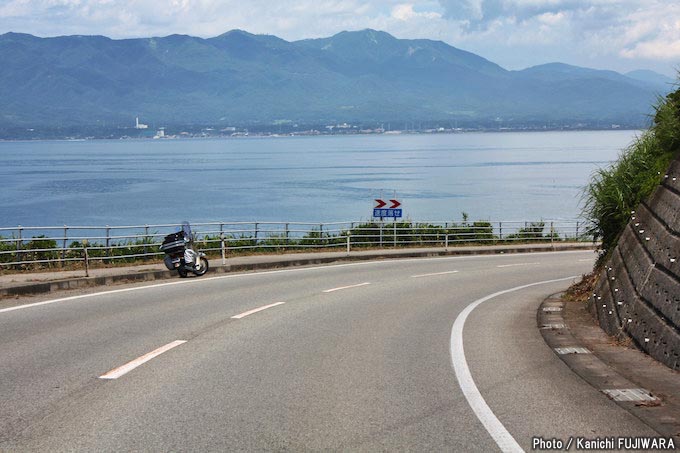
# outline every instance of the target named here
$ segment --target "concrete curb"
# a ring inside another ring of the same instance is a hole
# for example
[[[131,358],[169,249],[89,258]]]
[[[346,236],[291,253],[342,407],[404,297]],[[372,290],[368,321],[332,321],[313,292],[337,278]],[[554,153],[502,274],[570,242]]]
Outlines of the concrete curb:
[[[599,390],[620,406],[630,412],[665,438],[673,437],[676,447],[680,444],[680,402],[677,397],[680,393],[680,374],[655,361],[640,351],[617,345],[597,326],[583,306],[579,307],[587,316],[581,316],[574,312],[577,302],[567,303],[556,294],[542,301],[537,313],[537,325],[546,343],[570,369],[595,388]]]
[[[528,253],[562,251],[592,250],[596,248],[591,244],[570,244],[563,245],[508,248],[509,247],[482,247],[471,249],[435,249],[428,251],[378,251],[374,253],[354,252],[348,254],[335,254],[331,256],[322,256],[311,258],[296,258],[293,254],[285,257],[274,255],[268,261],[262,261],[216,265],[212,261],[209,273],[226,273],[334,263],[341,262],[428,257],[501,254]],[[0,286],[0,298],[45,294],[56,291],[109,285],[133,282],[150,281],[177,278],[176,272],[163,269],[132,272],[128,269],[122,269],[120,274],[92,277],[77,277],[44,282],[13,285]]]

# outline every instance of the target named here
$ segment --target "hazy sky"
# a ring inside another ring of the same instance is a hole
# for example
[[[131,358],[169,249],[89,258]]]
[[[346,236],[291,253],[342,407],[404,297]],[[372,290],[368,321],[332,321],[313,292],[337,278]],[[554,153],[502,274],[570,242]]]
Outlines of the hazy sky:
[[[0,33],[11,31],[44,36],[75,34],[98,34],[116,38],[162,36],[178,33],[209,38],[236,28],[259,34],[271,34],[290,40],[330,36],[340,31],[370,28],[386,31],[400,38],[426,38],[444,41],[456,47],[476,53],[509,69],[519,69],[534,65],[557,61],[581,66],[625,72],[636,69],[650,69],[675,77],[680,67],[680,0],[441,0],[419,1],[387,0],[106,0],[0,0]]]

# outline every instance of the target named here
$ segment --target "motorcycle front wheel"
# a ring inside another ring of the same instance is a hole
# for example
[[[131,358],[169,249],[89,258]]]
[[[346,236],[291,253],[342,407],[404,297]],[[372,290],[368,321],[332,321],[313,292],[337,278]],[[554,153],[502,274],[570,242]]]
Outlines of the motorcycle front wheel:
[[[202,276],[203,275],[207,272],[209,268],[209,264],[207,259],[205,257],[201,257],[198,261],[194,268],[193,273],[198,276]]]

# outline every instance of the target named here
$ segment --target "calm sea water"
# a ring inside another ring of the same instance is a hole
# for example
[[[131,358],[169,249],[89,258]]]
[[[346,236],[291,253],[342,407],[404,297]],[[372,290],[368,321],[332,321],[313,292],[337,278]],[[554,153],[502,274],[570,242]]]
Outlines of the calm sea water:
[[[581,192],[595,169],[609,164],[637,133],[632,131],[600,131],[594,132],[476,133],[437,135],[340,136],[193,140],[46,142],[0,142],[2,189],[0,193],[0,226],[97,225],[117,225],[212,221],[335,221],[370,219],[375,198],[396,198],[402,201],[405,215],[415,220],[460,220],[463,210],[474,220],[576,219],[581,209]]]

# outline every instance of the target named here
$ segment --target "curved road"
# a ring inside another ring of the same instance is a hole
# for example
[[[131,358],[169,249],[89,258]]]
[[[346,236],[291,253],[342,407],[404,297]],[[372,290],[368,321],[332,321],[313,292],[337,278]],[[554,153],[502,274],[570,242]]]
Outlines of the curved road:
[[[593,252],[550,253],[395,260],[346,264],[182,280],[93,294],[0,309],[0,451],[109,451],[354,450],[482,451],[532,449],[532,437],[552,438],[655,435],[654,431],[573,374],[545,344],[536,326],[536,311],[542,299],[569,286],[570,278],[592,269]],[[524,287],[478,303],[490,295],[524,285],[558,279],[563,280]]]

